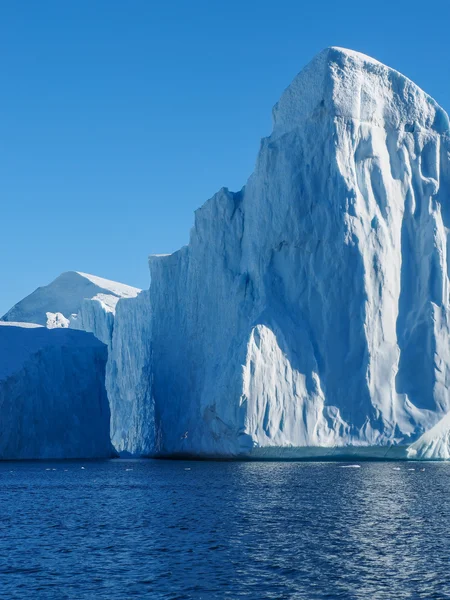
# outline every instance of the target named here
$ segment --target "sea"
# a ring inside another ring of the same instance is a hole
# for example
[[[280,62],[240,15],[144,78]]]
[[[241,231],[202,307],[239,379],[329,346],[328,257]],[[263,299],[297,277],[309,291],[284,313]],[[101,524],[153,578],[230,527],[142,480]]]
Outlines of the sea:
[[[450,463],[362,462],[205,462],[154,460],[112,460],[106,461],[0,462],[0,599],[96,599],[123,600],[142,598],[177,600],[200,599],[294,599],[298,600],[347,599],[381,600],[420,599],[442,600],[450,597]]]

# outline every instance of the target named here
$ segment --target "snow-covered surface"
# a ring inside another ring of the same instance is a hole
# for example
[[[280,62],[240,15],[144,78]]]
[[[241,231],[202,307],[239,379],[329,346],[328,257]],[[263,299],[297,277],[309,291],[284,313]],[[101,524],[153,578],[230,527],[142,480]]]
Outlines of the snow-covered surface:
[[[408,459],[421,460],[450,460],[450,413],[447,413],[436,425],[426,432],[415,442],[408,448],[407,455]]]
[[[70,326],[70,321],[72,317],[77,315],[84,301],[94,299],[100,303],[106,312],[114,312],[114,307],[119,298],[133,298],[141,291],[136,288],[80,272],[70,271],[62,274],[47,286],[41,287],[15,305],[2,319],[8,321],[30,322],[44,325],[50,328]]]
[[[119,298],[130,298],[134,297],[138,294],[140,290],[131,286],[89,274],[78,272],[76,273],[88,280],[92,283],[106,292],[107,294],[115,296]]]
[[[450,225],[450,146],[448,117],[435,101],[403,75],[360,53],[331,47],[318,55],[291,83],[274,109],[274,133],[262,142],[255,171],[241,193],[222,189],[197,212],[189,245],[169,256],[150,256],[151,282],[153,394],[158,441],[155,452],[167,455],[182,453],[206,456],[248,455],[258,457],[303,456],[308,453],[405,454],[407,446],[436,424],[450,410],[449,375],[450,357],[448,315],[449,300],[447,244]]]
[[[59,328],[68,328],[70,325],[70,319],[65,317],[62,313],[58,312],[54,313],[50,312],[46,312],[46,327],[50,329]]]
[[[0,321],[0,326],[9,327],[7,326],[14,327],[21,327],[26,329],[29,328],[39,328],[43,326],[35,323],[22,322],[4,321]]]
[[[0,459],[77,458],[99,458],[112,456],[113,452],[109,435],[109,410],[104,381],[105,375],[106,347],[88,333],[63,329],[48,329],[35,324],[0,322]]]

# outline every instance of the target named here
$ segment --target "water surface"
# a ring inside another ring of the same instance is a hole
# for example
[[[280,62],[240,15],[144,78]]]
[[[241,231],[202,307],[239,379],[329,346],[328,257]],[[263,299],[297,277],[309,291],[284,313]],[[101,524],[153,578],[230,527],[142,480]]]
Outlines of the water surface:
[[[130,598],[201,599],[347,599],[382,600],[426,598],[436,600],[450,598],[450,464],[440,463],[362,462],[359,468],[349,468],[345,463],[132,461],[119,460],[98,462],[44,462],[0,463],[0,598],[26,599],[126,599]]]

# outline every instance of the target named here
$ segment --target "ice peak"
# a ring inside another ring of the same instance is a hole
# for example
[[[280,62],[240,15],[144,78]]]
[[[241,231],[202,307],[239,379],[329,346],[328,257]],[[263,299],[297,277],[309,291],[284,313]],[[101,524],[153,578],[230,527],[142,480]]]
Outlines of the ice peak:
[[[19,302],[0,319],[6,321],[18,321],[31,322],[43,325],[49,325],[49,318],[51,323],[62,322],[61,317],[69,319],[72,314],[78,313],[82,303],[86,299],[96,298],[111,310],[119,298],[132,298],[137,296],[141,290],[130,286],[85,273],[74,271],[65,271],[48,285],[38,288],[28,296]],[[105,301],[108,295],[109,300]]]
[[[82,272],[74,272],[78,275],[86,279],[95,285],[112,294],[120,298],[123,297],[136,297],[141,291],[140,289],[121,283],[117,282],[93,275]]]
[[[350,58],[356,60],[378,65],[386,66],[385,65],[372,57],[363,53],[358,51],[337,46],[331,46],[324,49],[319,55],[324,54],[328,59],[332,60],[338,56]]]
[[[323,123],[327,120],[346,119],[369,123],[375,126],[398,129],[407,128],[432,130],[439,134],[446,133],[450,130],[448,115],[434,100],[409,79],[394,69],[362,53],[338,47],[329,47],[318,54],[295,78],[282,95],[273,110],[274,128],[272,137],[278,137],[303,125],[306,121],[313,119]]]

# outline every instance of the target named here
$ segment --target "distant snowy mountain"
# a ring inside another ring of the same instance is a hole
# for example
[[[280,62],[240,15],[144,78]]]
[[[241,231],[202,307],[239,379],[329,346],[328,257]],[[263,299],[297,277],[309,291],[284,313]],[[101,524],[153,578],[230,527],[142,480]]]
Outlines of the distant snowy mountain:
[[[62,274],[47,286],[41,287],[19,302],[2,317],[3,321],[27,322],[40,324],[50,328],[59,327],[68,327],[71,319],[76,318],[86,299],[96,301],[107,312],[114,312],[115,306],[119,299],[135,297],[141,290],[129,286],[91,275],[79,272],[71,271]]]
[[[35,324],[0,322],[0,459],[77,458],[94,458],[111,457],[113,453],[109,432],[110,413],[105,388],[105,369],[107,354],[105,346],[88,333],[63,329],[50,330]]]

